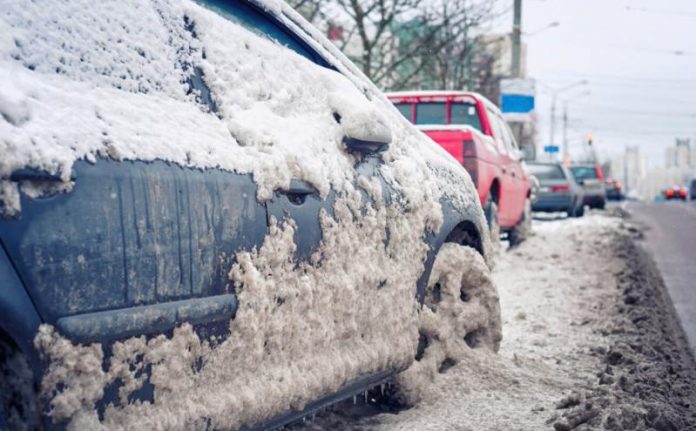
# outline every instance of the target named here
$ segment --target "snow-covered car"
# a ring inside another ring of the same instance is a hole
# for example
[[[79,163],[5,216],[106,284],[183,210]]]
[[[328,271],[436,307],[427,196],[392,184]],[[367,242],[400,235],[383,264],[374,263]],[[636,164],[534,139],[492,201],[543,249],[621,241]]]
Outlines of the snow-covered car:
[[[421,328],[422,303],[435,310],[445,298],[445,286],[464,289],[462,277],[448,277],[450,267],[479,281],[487,279],[491,244],[479,198],[468,174],[438,146],[417,132],[346,58],[288,6],[274,1],[233,1],[147,0],[2,2],[0,26],[0,428],[139,429],[247,429],[276,427],[378,385],[423,358],[430,334]],[[497,295],[490,282],[473,294],[457,294],[460,343],[496,349],[501,338]]]

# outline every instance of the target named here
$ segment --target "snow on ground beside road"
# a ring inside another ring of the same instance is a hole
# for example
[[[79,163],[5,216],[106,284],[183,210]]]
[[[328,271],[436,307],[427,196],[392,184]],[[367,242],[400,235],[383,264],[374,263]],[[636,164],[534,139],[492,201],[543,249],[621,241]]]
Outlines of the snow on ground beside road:
[[[607,344],[601,328],[608,324],[616,295],[616,284],[612,274],[617,263],[609,245],[620,225],[620,219],[593,214],[584,218],[535,221],[533,236],[516,249],[501,253],[494,274],[501,300],[503,323],[503,341],[498,356],[483,350],[471,350],[470,355],[455,366],[438,375],[434,383],[425,389],[419,404],[398,414],[381,414],[345,424],[344,418],[330,417],[324,422],[317,422],[316,429],[405,430],[515,430],[546,429],[553,426],[547,422],[553,415],[554,404],[575,390],[589,388],[597,379],[595,373],[600,365],[599,358],[592,353],[596,346]]]

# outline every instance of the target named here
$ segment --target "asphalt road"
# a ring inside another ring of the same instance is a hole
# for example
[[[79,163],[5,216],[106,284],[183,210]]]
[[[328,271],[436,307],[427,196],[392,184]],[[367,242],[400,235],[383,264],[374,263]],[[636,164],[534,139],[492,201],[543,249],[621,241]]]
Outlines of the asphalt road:
[[[696,202],[663,202],[661,203],[629,203],[625,207],[633,216],[635,220],[644,224],[650,228],[645,233],[645,246],[653,256],[662,275],[693,354],[696,356]]]

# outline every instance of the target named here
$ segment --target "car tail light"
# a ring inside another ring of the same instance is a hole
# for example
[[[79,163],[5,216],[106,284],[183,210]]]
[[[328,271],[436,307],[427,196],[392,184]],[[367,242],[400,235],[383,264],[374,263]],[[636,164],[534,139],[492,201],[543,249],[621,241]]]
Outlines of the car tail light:
[[[478,187],[478,164],[476,159],[470,158],[463,158],[463,166],[468,173],[471,177],[474,184]]]
[[[563,192],[567,192],[570,190],[569,185],[557,185],[551,187],[551,191],[552,193]]]
[[[614,186],[616,190],[617,189],[621,189],[622,187],[622,186],[621,182],[617,181]]]
[[[685,197],[686,195],[686,190],[682,189],[680,189],[679,193],[680,197]]]
[[[596,174],[599,181],[602,181],[604,177],[604,175],[601,166],[598,164],[596,164],[595,167]]]
[[[669,188],[666,192],[666,196],[671,197],[674,195],[674,190],[670,189]]]
[[[473,140],[466,140],[462,142],[463,148],[463,157],[476,157],[477,155],[476,144]]]

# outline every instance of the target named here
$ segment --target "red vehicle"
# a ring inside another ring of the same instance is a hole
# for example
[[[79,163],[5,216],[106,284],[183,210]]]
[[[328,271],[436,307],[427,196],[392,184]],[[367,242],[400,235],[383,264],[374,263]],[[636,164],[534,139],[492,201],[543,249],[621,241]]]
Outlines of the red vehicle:
[[[431,91],[425,92],[403,92],[386,94],[404,116],[458,160],[469,173],[476,187],[493,235],[500,232],[507,232],[511,245],[521,242],[528,233],[531,221],[530,182],[521,159],[521,153],[513,136],[499,109],[484,97],[474,92]]]
[[[676,185],[667,189],[665,192],[665,198],[668,200],[682,200],[687,201],[687,189],[679,185]]]

